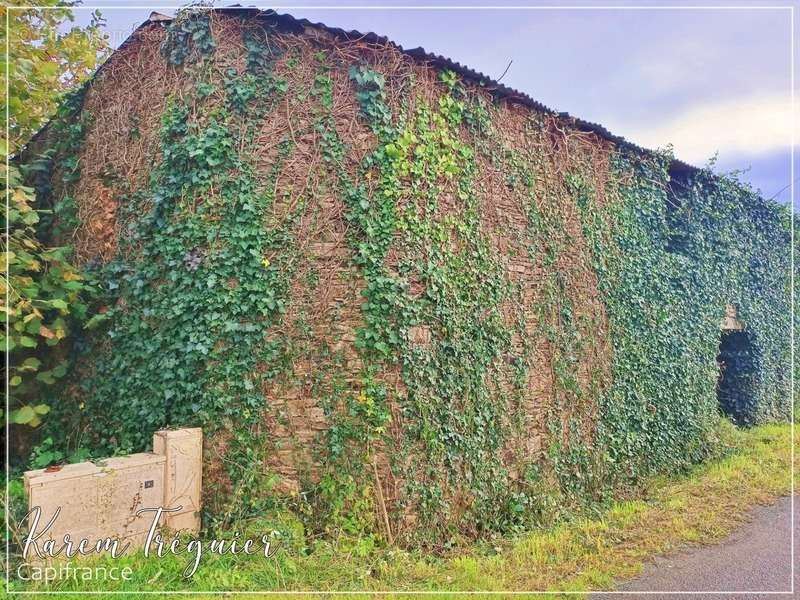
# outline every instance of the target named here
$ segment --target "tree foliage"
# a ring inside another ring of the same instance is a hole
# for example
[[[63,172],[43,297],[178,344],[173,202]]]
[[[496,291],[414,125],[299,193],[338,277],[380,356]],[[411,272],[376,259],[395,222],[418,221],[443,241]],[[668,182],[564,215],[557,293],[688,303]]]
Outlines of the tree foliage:
[[[107,50],[99,13],[94,12],[89,26],[65,28],[75,18],[71,9],[56,0],[39,3],[46,8],[33,9],[4,6],[0,12],[4,24],[8,17],[8,41],[3,27],[3,47],[8,42],[10,56],[4,56],[2,68],[8,70],[8,107],[8,138],[2,141],[3,158],[11,157],[11,165],[3,173],[3,184],[8,192],[8,209],[5,214],[9,235],[3,242],[3,258],[9,268],[2,278],[3,311],[6,316],[10,370],[8,374],[12,398],[10,419],[15,423],[37,426],[49,409],[47,388],[67,372],[67,359],[62,349],[75,320],[81,321],[86,315],[85,293],[87,288],[83,276],[70,262],[70,249],[66,247],[48,247],[37,236],[37,226],[44,211],[40,210],[34,190],[25,185],[25,175],[34,165],[21,163],[20,155],[25,145],[62,103],[66,94],[75,92],[96,68]]]

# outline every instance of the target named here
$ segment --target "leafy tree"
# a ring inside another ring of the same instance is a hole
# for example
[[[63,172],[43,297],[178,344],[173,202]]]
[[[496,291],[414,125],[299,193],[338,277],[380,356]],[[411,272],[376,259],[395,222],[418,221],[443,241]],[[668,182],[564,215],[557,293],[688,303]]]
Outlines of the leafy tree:
[[[99,12],[94,12],[88,27],[69,26],[75,19],[70,5],[56,0],[45,0],[36,8],[18,8],[21,0],[15,0],[0,8],[0,22],[10,24],[2,33],[2,48],[8,41],[9,54],[3,54],[2,67],[10,76],[3,80],[3,99],[7,95],[8,137],[0,140],[0,151],[10,164],[0,177],[7,192],[6,226],[8,233],[2,244],[4,272],[0,281],[0,308],[6,317],[6,333],[10,367],[8,375],[11,388],[11,422],[36,427],[48,410],[45,388],[66,373],[67,365],[63,348],[70,334],[70,326],[85,318],[87,286],[79,270],[69,263],[70,247],[47,247],[37,236],[36,228],[41,216],[33,188],[24,185],[23,169],[18,157],[24,146],[54,113],[66,94],[75,89],[91,75],[109,50]]]

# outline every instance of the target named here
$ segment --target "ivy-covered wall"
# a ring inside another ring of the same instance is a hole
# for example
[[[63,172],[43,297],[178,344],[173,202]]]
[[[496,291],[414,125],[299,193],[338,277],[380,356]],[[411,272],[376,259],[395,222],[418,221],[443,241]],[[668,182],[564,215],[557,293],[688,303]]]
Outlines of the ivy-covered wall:
[[[651,473],[673,471],[703,459],[715,446],[720,325],[727,304],[734,305],[751,341],[749,391],[741,400],[744,423],[786,419],[789,413],[789,212],[734,182],[702,171],[670,173],[670,157],[621,148],[563,117],[520,105],[450,71],[435,69],[389,45],[339,39],[325,29],[278,27],[268,19],[216,12],[186,13],[168,24],[152,23],[139,29],[84,91],[81,106],[64,120],[81,124],[81,143],[61,147],[51,167],[56,230],[69,226],[81,262],[103,292],[59,404],[62,414],[49,420],[60,443],[90,445],[98,454],[141,450],[158,427],[200,425],[206,430],[206,524],[213,529],[267,511],[291,508],[312,531],[445,548],[461,539],[533,526],[565,510],[595,502]],[[64,161],[76,161],[69,180],[56,177]]]

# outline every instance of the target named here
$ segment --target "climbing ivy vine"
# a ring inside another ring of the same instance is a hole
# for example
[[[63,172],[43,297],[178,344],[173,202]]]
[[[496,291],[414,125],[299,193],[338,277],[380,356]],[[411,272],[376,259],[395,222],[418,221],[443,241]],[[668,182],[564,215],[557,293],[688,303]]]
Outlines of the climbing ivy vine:
[[[614,168],[617,173],[634,173],[626,184],[615,184],[613,204],[605,211],[596,210],[590,190],[584,204],[584,226],[593,244],[595,263],[611,323],[614,363],[613,384],[601,397],[601,439],[611,474],[631,482],[648,473],[682,468],[705,457],[713,447],[718,408],[716,389],[720,369],[716,361],[721,339],[720,323],[726,304],[734,305],[753,340],[752,356],[754,375],[760,380],[745,418],[748,423],[787,418],[789,410],[787,376],[790,309],[786,283],[788,274],[788,210],[760,199],[753,191],[729,178],[713,176],[707,169],[686,178],[671,177],[668,156],[653,159],[619,155]]]
[[[168,25],[161,55],[191,83],[169,98],[162,116],[149,185],[118,198],[124,224],[117,259],[91,271],[104,309],[85,339],[77,411],[52,422],[73,421],[99,454],[146,448],[154,429],[199,424],[220,444],[226,465],[207,514],[210,526],[225,526],[263,511],[291,505],[313,531],[359,540],[358,552],[388,540],[446,549],[464,538],[524,529],[564,511],[604,501],[620,486],[634,486],[645,475],[682,469],[713,452],[719,415],[716,392],[721,319],[727,304],[735,306],[752,342],[753,395],[742,405],[747,424],[788,417],[788,213],[737,182],[702,169],[686,175],[670,171],[671,157],[610,148],[602,173],[559,144],[553,115],[531,114],[525,118],[525,141],[515,144],[502,135],[502,105],[449,70],[427,84],[429,95],[415,94],[414,75],[398,84],[376,66],[325,52],[283,54],[264,29],[243,27],[241,65],[216,68],[212,19],[207,12],[184,15]],[[361,321],[355,332],[356,363],[313,337],[302,309],[286,320],[300,293],[314,294],[320,275],[309,267],[298,282],[298,225],[313,212],[315,187],[297,197],[279,184],[282,171],[310,137],[324,164],[311,174],[343,204],[350,277],[359,282]],[[298,467],[301,489],[286,503],[276,488],[279,477],[267,468],[272,441],[264,417],[276,411],[267,399],[282,378],[290,379],[294,360],[319,357],[302,390],[323,413],[327,427],[308,443],[319,468]],[[497,173],[522,212],[521,227],[509,232],[487,226],[486,172]],[[337,112],[336,77],[344,74],[371,148],[355,161]],[[308,89],[294,89],[277,74],[276,61],[314,71]],[[278,111],[286,111],[287,131],[267,143],[255,131]],[[393,503],[384,502],[381,477],[399,481],[400,493]],[[590,272],[594,305],[573,289],[585,271]],[[253,157],[265,142],[275,150],[267,168]],[[309,108],[299,131],[290,110],[302,101]],[[525,277],[512,276],[511,260],[530,265]],[[534,395],[533,380],[546,382]]]
[[[90,438],[82,440],[99,454],[128,452],[147,447],[154,430],[179,424],[234,432],[228,443],[232,453],[250,457],[256,444],[252,428],[263,412],[262,384],[274,375],[283,350],[278,340],[266,344],[262,333],[281,319],[286,307],[288,283],[292,267],[292,217],[280,223],[264,222],[264,215],[276,198],[275,179],[292,146],[288,139],[280,143],[276,162],[270,172],[258,174],[241,147],[251,145],[255,116],[268,112],[281,97],[281,81],[269,77],[269,49],[249,44],[251,60],[244,74],[229,70],[221,83],[210,78],[208,69],[200,69],[193,96],[170,98],[161,120],[159,161],[154,167],[149,186],[119,200],[127,228],[120,237],[119,258],[90,272],[103,291],[101,320],[86,341],[93,365],[80,375],[80,412],[60,414],[58,426],[77,419]],[[178,34],[168,33],[169,60],[177,65],[189,38],[199,53],[198,61],[210,61],[215,46],[201,34],[186,38],[184,25]],[[229,474],[234,490],[252,475],[241,463],[232,460]],[[217,506],[215,518],[229,519],[230,505]],[[202,33],[209,20],[200,18],[189,30]]]

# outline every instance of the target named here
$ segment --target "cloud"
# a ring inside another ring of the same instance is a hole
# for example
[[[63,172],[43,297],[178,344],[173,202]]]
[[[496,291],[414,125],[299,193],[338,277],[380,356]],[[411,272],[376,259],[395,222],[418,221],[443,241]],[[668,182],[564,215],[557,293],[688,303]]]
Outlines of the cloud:
[[[792,126],[791,101],[788,92],[784,94],[758,94],[696,104],[677,114],[658,123],[631,125],[616,128],[628,139],[647,148],[660,148],[672,143],[677,157],[688,162],[703,163],[719,150],[720,156],[758,156],[781,150],[788,150],[791,144],[791,130]],[[800,131],[795,123],[795,139],[800,143]]]

